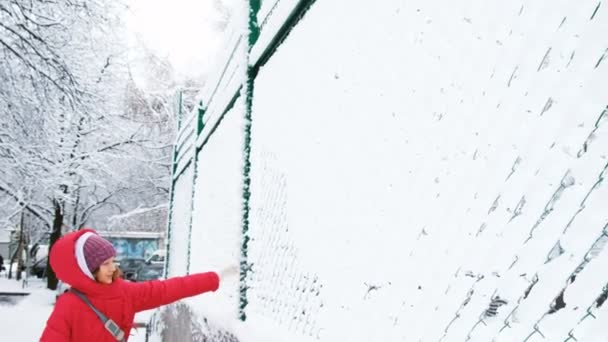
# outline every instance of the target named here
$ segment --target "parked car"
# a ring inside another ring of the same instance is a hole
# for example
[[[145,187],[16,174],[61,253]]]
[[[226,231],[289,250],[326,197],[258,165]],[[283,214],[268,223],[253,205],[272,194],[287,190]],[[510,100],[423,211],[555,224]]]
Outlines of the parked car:
[[[47,258],[49,257],[45,257],[41,259],[34,262],[30,268],[30,274],[35,276],[39,278],[42,278],[46,276]]]
[[[118,261],[119,266],[123,273],[123,277],[128,280],[134,280],[136,273],[138,269],[145,265],[146,261],[144,258],[126,258]]]
[[[139,282],[143,281],[154,280],[162,278],[163,274],[164,266],[163,264],[146,264],[137,270],[135,277],[133,280]]]
[[[164,265],[166,253],[166,250],[162,249],[160,249],[153,252],[153,254],[146,260],[146,264],[162,264]]]

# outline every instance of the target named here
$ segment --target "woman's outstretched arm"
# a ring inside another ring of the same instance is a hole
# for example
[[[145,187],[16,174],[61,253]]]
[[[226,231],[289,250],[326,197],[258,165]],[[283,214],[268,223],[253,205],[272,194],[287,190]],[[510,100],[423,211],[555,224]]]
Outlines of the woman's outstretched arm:
[[[219,275],[214,272],[207,272],[178,277],[174,277],[166,280],[155,280],[138,283],[125,282],[128,290],[128,294],[131,298],[134,304],[134,310],[137,312],[154,308],[174,302],[178,300],[207,292],[218,290],[220,280]]]

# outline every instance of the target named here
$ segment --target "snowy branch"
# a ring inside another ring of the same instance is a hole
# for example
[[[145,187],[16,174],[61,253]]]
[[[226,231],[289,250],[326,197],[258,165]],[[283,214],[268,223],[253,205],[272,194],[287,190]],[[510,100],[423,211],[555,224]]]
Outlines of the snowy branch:
[[[4,192],[5,194],[14,199],[15,202],[20,206],[21,206],[36,217],[38,218],[48,226],[49,226],[48,221],[48,217],[46,217],[36,209],[24,201],[18,196],[16,195],[7,188],[0,185],[0,191]]]

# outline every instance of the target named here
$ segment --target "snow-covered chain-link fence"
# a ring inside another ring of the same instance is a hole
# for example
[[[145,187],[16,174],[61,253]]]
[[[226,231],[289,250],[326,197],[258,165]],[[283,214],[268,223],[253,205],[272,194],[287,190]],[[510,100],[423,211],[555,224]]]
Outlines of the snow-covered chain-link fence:
[[[176,160],[169,244],[169,275],[200,271],[241,260],[241,281],[222,285],[219,295],[187,301],[199,325],[207,313],[241,320],[249,332],[265,328],[269,340],[344,341],[607,341],[608,243],[608,157],[608,75],[607,52],[608,12],[602,1],[412,1],[390,0],[374,3],[340,0],[272,0],[250,2],[250,16],[236,15],[215,75],[201,94],[201,110],[184,115]]]
[[[153,317],[148,327],[148,340],[150,340],[149,336],[151,331],[155,331],[159,333],[156,338],[163,341],[181,341],[204,342],[239,342],[235,336],[219,327],[213,325],[208,320],[201,317],[196,317],[195,314],[187,305],[179,303],[180,304],[174,304],[162,309],[163,310]]]

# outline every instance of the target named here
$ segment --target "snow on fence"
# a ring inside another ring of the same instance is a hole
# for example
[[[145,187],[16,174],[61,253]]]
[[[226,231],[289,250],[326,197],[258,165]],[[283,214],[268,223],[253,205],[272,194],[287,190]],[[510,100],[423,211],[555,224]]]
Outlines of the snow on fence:
[[[236,16],[215,75],[200,95],[201,105],[188,122],[202,122],[197,131],[183,124],[176,148],[176,167],[168,235],[168,274],[173,275],[216,268],[232,262],[241,262],[241,281],[223,285],[218,294],[185,301],[190,323],[198,327],[211,322],[245,342],[265,331],[264,341],[608,341],[608,278],[605,273],[608,262],[608,186],[608,68],[607,53],[608,11],[598,0],[515,2],[501,1],[389,0],[371,5],[361,1],[251,0],[247,15]]]

